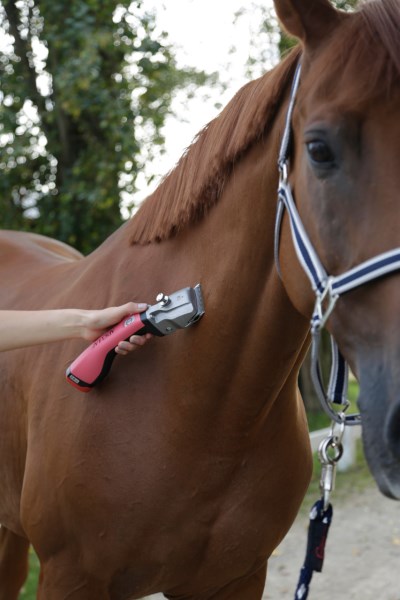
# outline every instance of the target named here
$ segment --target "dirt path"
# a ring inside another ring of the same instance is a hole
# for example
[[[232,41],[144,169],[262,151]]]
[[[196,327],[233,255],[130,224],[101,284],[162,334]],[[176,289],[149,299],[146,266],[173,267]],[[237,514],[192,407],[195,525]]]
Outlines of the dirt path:
[[[312,580],[308,600],[400,600],[400,503],[385,498],[377,490],[374,485],[344,500],[333,499],[334,514],[326,546],[324,567],[322,573],[315,573]],[[304,558],[308,523],[308,515],[300,515],[289,533],[269,561],[269,572],[263,600],[293,600],[299,572]]]
[[[385,499],[372,485],[366,489],[343,500],[333,498],[334,515],[326,546],[325,562],[323,572],[314,574],[308,600],[400,600],[400,503]],[[305,552],[308,518],[307,514],[300,514],[288,535],[270,559],[268,576],[263,600],[293,600],[295,588]],[[162,600],[164,595],[156,594],[146,600]]]

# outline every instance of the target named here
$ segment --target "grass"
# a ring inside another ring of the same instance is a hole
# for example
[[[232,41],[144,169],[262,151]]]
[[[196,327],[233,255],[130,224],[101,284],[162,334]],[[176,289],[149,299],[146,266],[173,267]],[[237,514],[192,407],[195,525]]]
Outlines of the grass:
[[[358,439],[356,458],[355,464],[345,472],[337,472],[335,490],[333,493],[333,502],[340,501],[349,496],[353,493],[361,491],[373,484],[373,480],[366,463],[362,448],[361,441]],[[31,548],[30,555],[30,570],[28,578],[20,595],[19,600],[35,600],[37,584],[39,573],[39,562],[36,555]],[[308,512],[315,501],[320,497],[319,486],[319,481],[321,469],[319,461],[315,453],[314,462],[313,477],[301,508],[301,512]],[[312,413],[307,416],[309,425],[311,431],[320,429],[330,426],[329,418],[323,413]],[[351,405],[348,410],[348,413],[357,412],[356,399],[358,392],[358,387],[355,381],[351,381],[349,387],[349,398]]]
[[[21,592],[20,591],[19,600],[36,600],[36,592],[39,574],[39,561],[31,546],[29,554],[29,558],[30,568],[28,577]]]
[[[307,413],[307,418],[309,430],[313,431],[325,428],[330,426],[330,420],[328,416],[322,411],[315,412],[311,412]],[[356,400],[358,396],[358,389],[359,391],[358,383],[353,379],[349,380],[348,397],[350,405],[347,411],[346,410],[347,414],[357,413],[359,412],[357,407]]]

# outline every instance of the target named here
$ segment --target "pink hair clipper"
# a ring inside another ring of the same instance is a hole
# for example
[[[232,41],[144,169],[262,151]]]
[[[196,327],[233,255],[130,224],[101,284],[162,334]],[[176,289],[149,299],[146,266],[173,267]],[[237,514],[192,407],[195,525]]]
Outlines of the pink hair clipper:
[[[116,356],[115,348],[120,341],[127,340],[133,335],[142,335],[149,333],[159,336],[169,335],[178,329],[186,328],[198,321],[204,313],[204,304],[200,284],[193,288],[189,286],[167,296],[162,293],[158,295],[156,299],[157,303],[149,307],[145,312],[133,314],[128,316],[97,339],[76,358],[66,371],[66,377],[68,382],[82,392],[88,392],[96,385],[106,377]]]

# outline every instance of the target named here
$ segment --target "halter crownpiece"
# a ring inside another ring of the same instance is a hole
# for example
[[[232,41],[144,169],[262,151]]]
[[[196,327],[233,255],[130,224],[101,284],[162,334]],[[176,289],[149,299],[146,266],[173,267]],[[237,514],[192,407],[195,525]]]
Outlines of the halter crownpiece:
[[[368,260],[338,276],[328,276],[307,234],[296,207],[288,177],[289,169],[289,149],[292,136],[292,118],[296,96],[300,81],[301,63],[299,63],[295,72],[279,155],[278,164],[280,175],[278,193],[278,201],[275,231],[275,258],[278,271],[280,275],[279,256],[279,244],[281,227],[284,210],[288,211],[291,233],[297,256],[302,267],[309,279],[316,298],[315,305],[311,320],[312,347],[311,364],[311,376],[319,399],[324,410],[335,422],[350,425],[361,424],[360,414],[348,415],[343,414],[349,404],[347,397],[348,377],[348,365],[331,335],[332,361],[330,378],[327,393],[324,389],[319,359],[320,333],[341,295],[383,276],[400,270],[400,247],[378,255]],[[343,405],[343,410],[339,412],[333,410],[331,403]]]

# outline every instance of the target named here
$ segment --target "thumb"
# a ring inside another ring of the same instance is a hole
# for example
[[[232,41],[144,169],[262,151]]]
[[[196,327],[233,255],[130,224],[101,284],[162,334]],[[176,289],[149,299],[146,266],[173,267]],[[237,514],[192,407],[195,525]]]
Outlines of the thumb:
[[[123,313],[126,314],[145,311],[148,307],[149,305],[145,303],[142,303],[130,302],[120,307],[122,311],[123,309],[127,312]]]
[[[114,323],[118,322],[126,316],[135,313],[139,313],[145,311],[148,307],[148,305],[144,303],[129,302],[118,307],[114,307],[113,311],[114,311],[113,315]]]
[[[144,303],[129,302],[123,305],[114,307],[110,307],[99,311],[95,311],[92,319],[91,327],[96,329],[109,327],[118,323],[125,317],[134,313],[142,312],[148,308],[148,305]]]

